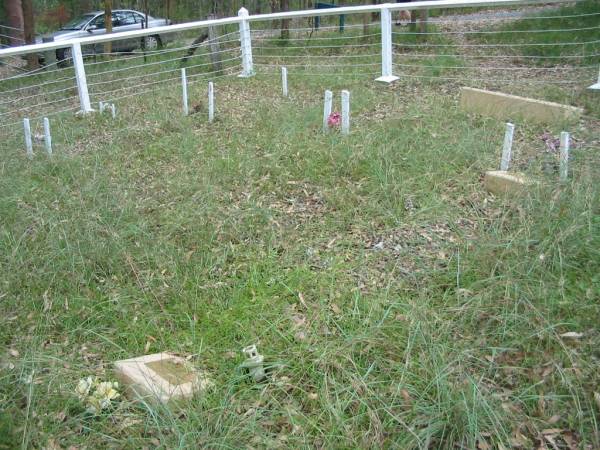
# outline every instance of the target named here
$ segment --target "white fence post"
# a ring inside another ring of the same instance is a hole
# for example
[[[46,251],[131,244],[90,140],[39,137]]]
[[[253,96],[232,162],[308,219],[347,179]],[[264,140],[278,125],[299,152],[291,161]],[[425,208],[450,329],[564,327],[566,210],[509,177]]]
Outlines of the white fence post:
[[[597,83],[594,84],[588,87],[588,89],[593,90],[600,91],[600,68],[599,70]]]
[[[392,19],[390,10],[384,7],[381,11],[381,34],[382,68],[381,66],[382,73],[381,77],[377,78],[376,81],[390,83],[399,79],[399,77],[392,75]]]
[[[514,131],[515,126],[511,123],[506,123],[506,128],[504,141],[501,162],[500,166],[500,170],[504,171],[508,170],[511,158],[512,147]]]
[[[568,166],[570,143],[570,137],[568,132],[561,132],[560,139],[560,166],[559,173],[560,181],[566,181],[568,176]]]
[[[329,128],[328,123],[328,119],[331,114],[332,108],[332,103],[333,95],[331,91],[327,90],[325,92],[324,102],[323,123],[323,130],[325,133],[328,132]]]
[[[84,65],[80,42],[76,42],[72,44],[72,57],[74,66],[77,85],[81,108],[81,111],[85,114],[93,112],[90,101]]]
[[[282,92],[284,97],[288,97],[288,90],[287,73],[287,69],[286,67],[282,67],[281,71],[282,79]]]
[[[214,86],[213,82],[209,82],[208,85],[208,119],[211,124],[214,120]]]
[[[49,119],[45,117],[43,120],[44,132],[44,139],[46,151],[48,155],[52,155],[52,141],[51,136]]]
[[[189,114],[187,86],[186,69],[182,67],[181,72],[182,93],[183,111],[184,115],[188,115]]]
[[[27,157],[30,159],[34,158],[33,157],[33,153],[32,138],[31,133],[30,122],[28,118],[24,118],[23,120],[24,132],[26,149]]]
[[[250,27],[247,18],[249,14],[247,9],[242,7],[238,13],[238,17],[241,19],[239,25],[240,38],[242,55],[243,72],[238,77],[250,77],[254,75]]]
[[[349,134],[350,126],[350,93],[346,90],[342,90],[341,94],[342,108],[342,119],[341,130],[342,134]]]

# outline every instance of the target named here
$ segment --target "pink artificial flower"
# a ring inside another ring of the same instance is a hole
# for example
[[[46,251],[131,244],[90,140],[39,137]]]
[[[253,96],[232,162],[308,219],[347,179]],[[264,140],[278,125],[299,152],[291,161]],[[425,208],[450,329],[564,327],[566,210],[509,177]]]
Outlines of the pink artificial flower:
[[[327,123],[330,128],[340,127],[341,123],[341,117],[340,113],[336,112],[333,112],[328,116]]]

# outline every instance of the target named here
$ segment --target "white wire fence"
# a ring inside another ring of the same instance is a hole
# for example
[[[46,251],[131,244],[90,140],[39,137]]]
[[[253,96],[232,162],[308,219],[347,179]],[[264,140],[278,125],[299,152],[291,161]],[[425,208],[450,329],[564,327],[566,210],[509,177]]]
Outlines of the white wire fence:
[[[158,90],[171,89],[181,90],[181,69],[185,68],[189,85],[228,77],[261,75],[279,78],[281,68],[286,67],[290,76],[339,77],[365,77],[406,82],[442,82],[503,89],[515,94],[530,86],[555,87],[572,91],[584,89],[596,81],[600,60],[600,12],[562,15],[554,7],[532,18],[514,11],[509,16],[502,11],[436,17],[429,19],[425,28],[399,22],[397,17],[381,10],[387,6],[379,4],[380,20],[372,23],[349,23],[341,31],[338,26],[311,26],[281,29],[250,29],[250,24],[259,19],[248,16],[220,20],[240,24],[240,29],[225,34],[214,20],[217,37],[190,44],[190,37],[174,40],[179,43],[155,51],[115,52],[86,54],[86,42],[81,42],[84,55],[80,62],[75,51],[72,58],[23,74],[7,72],[0,80],[0,134],[20,129],[23,118],[35,119],[90,109],[100,102],[118,102],[133,96],[152,97]],[[343,10],[364,14],[373,12],[363,6]],[[260,16],[261,21],[269,21],[278,14]],[[503,1],[483,0],[492,5]],[[438,6],[433,2],[427,4],[432,8]],[[509,26],[517,20],[520,26]]]

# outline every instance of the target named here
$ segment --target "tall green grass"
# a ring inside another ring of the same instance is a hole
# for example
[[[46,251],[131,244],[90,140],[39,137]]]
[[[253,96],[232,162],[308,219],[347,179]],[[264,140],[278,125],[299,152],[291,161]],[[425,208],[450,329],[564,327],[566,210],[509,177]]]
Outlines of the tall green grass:
[[[556,65],[556,58],[568,56],[578,56],[582,58],[569,59],[569,63],[587,65],[600,63],[600,25],[600,3],[594,0],[586,0],[554,10],[541,11],[519,20],[512,21],[497,28],[498,33],[477,36],[477,39],[489,43],[515,44],[514,53],[525,56],[541,56],[549,59],[535,59],[536,64]],[[568,44],[586,43],[582,45],[568,45]]]
[[[545,429],[559,429],[553,436],[562,445],[567,438],[591,448],[599,446],[596,404],[600,254],[598,159],[595,143],[596,125],[590,121],[575,129],[570,181],[558,185],[557,174],[532,173],[542,182],[530,192],[507,199],[493,198],[482,190],[481,172],[498,164],[504,124],[459,112],[452,96],[439,93],[438,85],[403,83],[383,88],[364,78],[290,76],[290,99],[279,97],[278,78],[267,75],[216,82],[217,123],[207,124],[205,105],[195,115],[181,117],[177,86],[119,103],[117,121],[98,115],[64,119],[55,125],[55,155],[49,160],[38,148],[33,162],[25,158],[19,133],[7,134],[0,145],[4,156],[0,168],[0,341],[0,448],[78,447],[159,448],[229,447],[414,448],[538,447]],[[73,391],[79,378],[92,374],[111,379],[111,361],[145,353],[171,350],[191,357],[192,363],[210,372],[215,389],[170,408],[125,400],[96,418],[85,414]],[[321,133],[322,91],[352,91],[352,134]],[[549,156],[538,137],[547,127],[522,125],[516,131],[514,168],[524,168]],[[255,384],[241,371],[241,348],[255,342],[273,370],[265,383]],[[206,87],[193,84],[189,97],[201,103]],[[546,130],[557,135],[563,127],[551,124]],[[566,332],[582,333],[578,339],[560,337]]]

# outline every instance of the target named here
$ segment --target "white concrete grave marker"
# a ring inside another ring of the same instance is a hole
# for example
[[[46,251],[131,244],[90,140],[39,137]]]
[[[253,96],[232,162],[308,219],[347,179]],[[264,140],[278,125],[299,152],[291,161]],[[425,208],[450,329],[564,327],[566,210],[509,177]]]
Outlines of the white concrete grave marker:
[[[23,121],[24,130],[25,142],[27,157],[31,159],[33,158],[33,149],[31,132],[30,121],[28,118],[24,118]]]
[[[346,135],[349,134],[350,126],[350,93],[346,90],[341,91],[342,109],[342,117],[341,132]]]
[[[44,117],[43,121],[44,131],[44,139],[46,151],[48,155],[52,155],[52,140],[51,136],[49,119]]]
[[[214,120],[214,112],[215,114],[214,105],[214,86],[213,82],[209,82],[208,85],[208,120],[211,124]]]
[[[110,105],[112,119],[115,119],[116,117],[116,108],[114,103]]]
[[[332,110],[332,106],[333,94],[331,91],[327,90],[325,92],[324,101],[323,124],[323,130],[326,134],[329,130],[328,119],[331,114]]]
[[[568,165],[570,145],[570,136],[568,132],[561,132],[560,139],[560,164],[559,175],[560,181],[566,181],[568,176]]]
[[[288,97],[288,88],[287,73],[287,69],[286,67],[282,67],[281,71],[282,79],[282,93],[284,97]]]
[[[159,353],[130,359],[118,361],[114,363],[116,374],[120,381],[127,389],[126,393],[131,396],[151,401],[156,400],[165,404],[171,400],[191,397],[194,393],[202,391],[214,385],[206,373],[196,370],[189,362],[182,358],[168,353]]]
[[[589,90],[598,91],[600,92],[600,68],[599,70],[598,79],[596,83],[588,87]]]
[[[186,117],[189,113],[188,98],[187,84],[186,69],[182,67],[181,72],[182,92],[183,112]]]
[[[515,127],[512,123],[506,123],[506,128],[504,141],[501,162],[500,166],[500,170],[504,171],[508,170],[511,158],[512,151],[512,147],[514,131]]]

